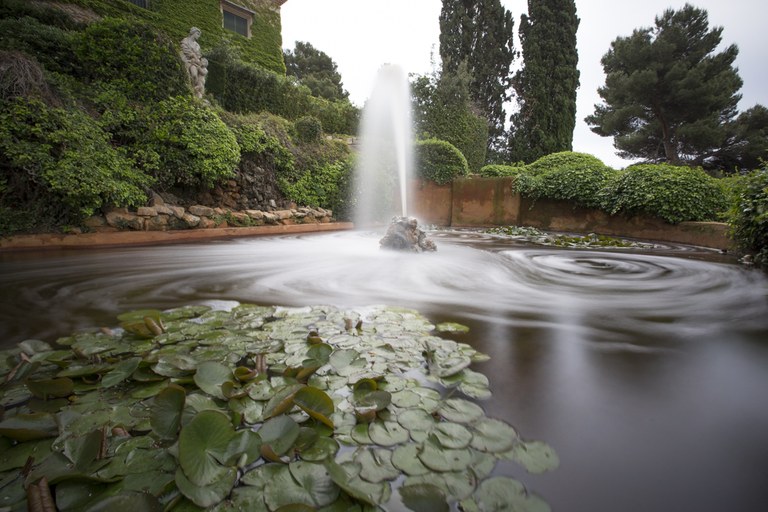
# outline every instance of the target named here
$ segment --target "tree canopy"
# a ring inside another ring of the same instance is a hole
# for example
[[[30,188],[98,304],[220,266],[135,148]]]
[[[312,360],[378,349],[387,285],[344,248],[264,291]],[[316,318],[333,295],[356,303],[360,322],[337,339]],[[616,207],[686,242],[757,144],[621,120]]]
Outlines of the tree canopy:
[[[284,50],[284,56],[287,75],[297,78],[301,84],[305,85],[312,91],[313,95],[330,100],[343,100],[348,98],[348,92],[343,89],[343,84],[336,64],[329,55],[313,47],[310,43],[297,41],[294,50]]]
[[[504,103],[510,99],[511,78],[510,70],[515,57],[514,44],[514,20],[511,13],[501,5],[500,0],[443,0],[440,16],[440,54],[443,66],[443,75],[456,74],[463,63],[470,76],[468,87],[471,100],[481,115],[488,121],[488,150],[500,149],[503,142],[505,130],[505,118]]]
[[[575,2],[571,0],[528,0],[528,14],[522,16],[519,31],[524,63],[524,67],[516,73],[513,83],[520,109],[512,117],[512,130],[509,146],[511,159],[531,162],[547,154],[571,150],[576,112],[576,96],[579,85],[578,56],[576,45],[576,34],[580,20],[577,16]]]
[[[604,104],[595,105],[595,112],[585,119],[595,134],[614,137],[614,144],[623,158],[641,158],[651,162],[703,164],[729,147],[733,150],[745,140],[746,132],[741,133],[731,124],[736,115],[742,82],[734,65],[739,49],[733,44],[716,53],[721,41],[722,27],[710,28],[707,12],[687,4],[678,11],[669,9],[655,19],[655,27],[636,29],[631,36],[617,38],[601,60],[606,76],[605,85],[598,90]],[[748,118],[743,118],[743,125],[749,126]]]

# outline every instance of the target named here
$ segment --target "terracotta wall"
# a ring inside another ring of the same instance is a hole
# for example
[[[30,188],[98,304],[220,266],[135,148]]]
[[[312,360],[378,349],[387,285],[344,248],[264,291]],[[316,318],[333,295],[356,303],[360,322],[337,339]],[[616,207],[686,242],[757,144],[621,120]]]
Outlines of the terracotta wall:
[[[440,186],[430,182],[415,182],[412,187],[412,212],[422,223],[458,227],[486,227],[504,225],[530,226],[553,231],[591,233],[673,242],[723,249],[732,248],[732,241],[727,237],[727,224],[711,222],[685,222],[675,225],[669,224],[659,218],[641,217],[611,216],[602,211],[577,207],[568,202],[542,199],[533,201],[512,192],[513,178],[473,178],[456,180],[450,185]]]

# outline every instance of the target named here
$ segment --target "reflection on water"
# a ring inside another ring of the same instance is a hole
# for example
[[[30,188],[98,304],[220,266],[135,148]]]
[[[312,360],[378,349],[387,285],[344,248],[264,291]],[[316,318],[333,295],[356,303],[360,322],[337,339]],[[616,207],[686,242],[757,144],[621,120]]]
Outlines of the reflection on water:
[[[415,307],[435,321],[449,319],[470,325],[471,333],[456,337],[493,356],[478,368],[490,377],[494,397],[485,405],[492,415],[518,425],[523,433],[549,442],[559,451],[562,468],[543,476],[523,475],[516,466],[504,467],[560,511],[763,510],[768,498],[764,477],[768,451],[768,344],[768,281],[762,274],[731,265],[700,260],[700,254],[671,251],[687,258],[631,252],[593,252],[533,248],[469,233],[437,234],[438,253],[417,255],[379,251],[376,234],[346,233],[174,246],[0,255],[0,341],[7,346],[30,336],[51,340],[76,328],[114,324],[117,312],[140,307],[168,308],[188,303],[227,300],[287,305],[330,304],[347,307],[384,303]]]

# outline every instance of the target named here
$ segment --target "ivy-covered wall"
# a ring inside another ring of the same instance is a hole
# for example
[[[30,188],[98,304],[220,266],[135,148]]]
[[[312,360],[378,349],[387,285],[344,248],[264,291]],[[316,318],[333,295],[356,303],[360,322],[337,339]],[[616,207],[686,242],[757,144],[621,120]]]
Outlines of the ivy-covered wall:
[[[219,0],[149,0],[148,9],[138,7],[126,0],[59,0],[45,3],[72,4],[84,7],[102,16],[129,16],[139,18],[152,24],[166,32],[178,42],[189,34],[189,29],[194,25],[203,31],[199,42],[205,54],[224,42],[237,49],[241,60],[261,66],[276,73],[285,74],[285,66],[282,54],[281,17],[277,0],[237,0],[232,2],[254,12],[250,38],[246,38],[223,28],[223,18]]]

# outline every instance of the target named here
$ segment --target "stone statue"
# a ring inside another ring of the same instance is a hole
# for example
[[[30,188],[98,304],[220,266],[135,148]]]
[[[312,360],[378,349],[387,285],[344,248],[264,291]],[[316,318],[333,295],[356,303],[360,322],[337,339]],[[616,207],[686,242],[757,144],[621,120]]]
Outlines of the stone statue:
[[[184,63],[192,85],[195,96],[199,98],[203,98],[206,77],[208,72],[207,68],[208,60],[202,57],[200,45],[197,41],[201,34],[200,28],[192,27],[188,36],[181,41],[181,58]]]
[[[427,237],[423,230],[418,227],[418,223],[416,218],[395,216],[392,220],[385,235],[379,242],[382,249],[388,249],[409,252],[429,252],[436,251],[436,246],[432,240]]]

